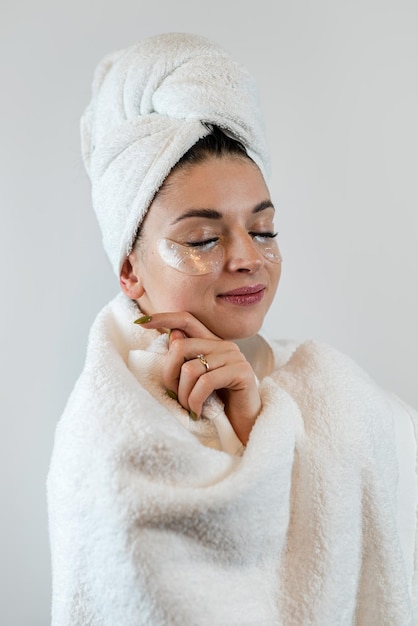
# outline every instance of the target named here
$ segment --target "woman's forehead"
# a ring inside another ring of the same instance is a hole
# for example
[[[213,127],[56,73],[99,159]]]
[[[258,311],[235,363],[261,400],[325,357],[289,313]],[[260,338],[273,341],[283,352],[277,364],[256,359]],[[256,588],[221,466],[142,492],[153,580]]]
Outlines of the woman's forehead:
[[[212,157],[200,163],[187,166],[171,173],[151,205],[149,211],[150,217],[158,214],[173,223],[192,218],[221,219],[232,210],[239,213],[258,213],[266,210],[275,211],[267,187],[259,168],[248,158]]]

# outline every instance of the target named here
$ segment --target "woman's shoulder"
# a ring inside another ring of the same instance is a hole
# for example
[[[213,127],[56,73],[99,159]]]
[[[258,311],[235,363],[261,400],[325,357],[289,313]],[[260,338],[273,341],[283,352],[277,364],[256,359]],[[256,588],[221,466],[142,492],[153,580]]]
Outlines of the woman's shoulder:
[[[271,339],[265,337],[273,351],[276,370],[290,364],[300,369],[310,369],[312,366],[316,368],[322,364],[326,369],[329,364],[335,365],[337,363],[344,364],[360,371],[362,371],[361,367],[348,355],[331,345],[323,341],[312,339]]]
[[[379,404],[384,405],[392,416],[394,423],[408,423],[414,432],[414,440],[418,439],[418,413],[390,390],[382,388],[372,375],[368,372],[351,356],[323,341],[311,340],[280,339],[268,341],[274,353],[275,367],[272,376],[279,384],[283,384],[293,390],[298,390],[303,396],[308,388],[313,396],[324,395],[335,400],[344,398],[346,406],[367,400],[366,404],[373,400]]]
[[[386,406],[388,413],[395,415],[399,413],[409,412],[410,418],[416,422],[416,413],[399,400],[390,390],[382,388],[369,372],[364,369],[353,357],[325,342],[316,340],[308,340],[302,341],[281,339],[268,341],[274,353],[275,367],[271,376],[279,385],[287,388],[300,397],[305,397],[307,393],[310,397],[322,398],[329,402],[345,403],[345,406],[363,404],[369,404],[373,401],[374,406]]]

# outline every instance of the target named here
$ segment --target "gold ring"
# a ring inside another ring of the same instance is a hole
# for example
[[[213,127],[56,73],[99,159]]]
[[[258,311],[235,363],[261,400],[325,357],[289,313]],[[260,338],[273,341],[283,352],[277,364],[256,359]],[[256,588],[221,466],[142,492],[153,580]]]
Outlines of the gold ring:
[[[196,358],[199,359],[202,364],[206,369],[208,372],[210,368],[208,362],[203,354],[198,354]]]

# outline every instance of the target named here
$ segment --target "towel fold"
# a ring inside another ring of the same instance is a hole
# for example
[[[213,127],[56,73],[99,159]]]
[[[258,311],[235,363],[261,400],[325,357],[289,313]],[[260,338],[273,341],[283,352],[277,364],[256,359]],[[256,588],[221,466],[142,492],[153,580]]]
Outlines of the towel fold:
[[[102,231],[104,247],[118,276],[123,261],[129,253],[138,228],[155,194],[174,165],[198,140],[210,132],[209,125],[216,125],[241,142],[267,178],[269,169],[269,158],[262,117],[255,84],[248,72],[219,47],[203,37],[181,33],[167,33],[152,37],[128,48],[106,56],[97,67],[93,83],[91,101],[81,120],[82,151],[85,165],[91,180],[93,205]]]

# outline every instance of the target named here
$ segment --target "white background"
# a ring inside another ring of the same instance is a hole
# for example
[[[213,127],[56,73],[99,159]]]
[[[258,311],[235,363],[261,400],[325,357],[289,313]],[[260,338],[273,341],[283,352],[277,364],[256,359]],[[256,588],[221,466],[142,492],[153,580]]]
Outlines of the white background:
[[[79,118],[89,99],[93,69],[104,54],[160,32],[185,31],[209,36],[249,68],[258,81],[273,159],[272,195],[279,214],[280,242],[284,258],[282,283],[264,329],[275,337],[317,338],[331,343],[357,360],[382,385],[418,408],[417,352],[418,346],[417,248],[418,96],[418,6],[415,0],[310,1],[306,0],[235,2],[223,0],[101,1],[3,0],[0,11],[0,93],[1,269],[2,307],[0,331],[2,444],[1,575],[0,623],[10,626],[44,626],[49,623],[50,577],[45,485],[55,426],[83,363],[88,330],[97,312],[120,288],[102,249],[99,230],[90,204],[90,192],[79,149]]]

